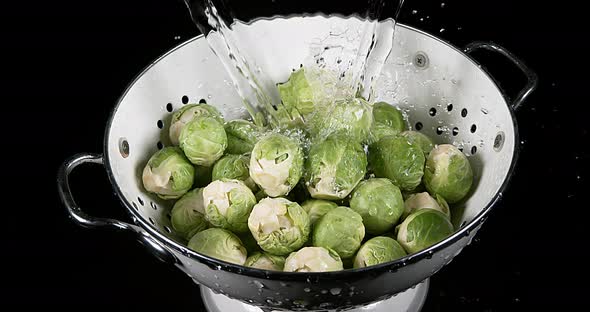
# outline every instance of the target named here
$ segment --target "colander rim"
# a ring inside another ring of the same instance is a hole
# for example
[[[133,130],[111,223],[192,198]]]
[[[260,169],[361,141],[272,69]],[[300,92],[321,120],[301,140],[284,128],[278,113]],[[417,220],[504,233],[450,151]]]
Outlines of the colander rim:
[[[395,271],[402,267],[413,264],[425,259],[430,259],[436,253],[452,245],[470,233],[484,222],[494,206],[500,201],[512,178],[520,152],[518,144],[519,140],[518,124],[514,110],[508,103],[506,94],[499,86],[496,81],[480,64],[459,48],[450,43],[427,32],[402,23],[397,23],[395,27],[401,27],[428,37],[446,45],[460,54],[479,68],[484,75],[490,80],[502,97],[509,111],[514,129],[514,148],[511,163],[507,174],[499,189],[480,212],[468,223],[443,240],[425,249],[418,252],[393,261],[362,268],[356,268],[330,272],[293,272],[271,271],[248,267],[227,262],[198,253],[164,235],[132,208],[132,204],[126,199],[114,176],[108,151],[111,127],[118,109],[128,93],[138,80],[148,71],[166,57],[188,44],[205,37],[201,34],[193,37],[170,49],[143,68],[125,88],[111,112],[106,127],[103,147],[106,172],[116,194],[126,207],[127,211],[138,224],[160,243],[190,258],[217,270],[221,270],[250,277],[284,281],[307,281],[321,278],[332,279],[347,279],[351,276],[360,278],[368,273],[374,274]],[[284,19],[292,18],[279,16],[274,18],[259,18],[263,20]],[[451,260],[446,260],[445,266]]]

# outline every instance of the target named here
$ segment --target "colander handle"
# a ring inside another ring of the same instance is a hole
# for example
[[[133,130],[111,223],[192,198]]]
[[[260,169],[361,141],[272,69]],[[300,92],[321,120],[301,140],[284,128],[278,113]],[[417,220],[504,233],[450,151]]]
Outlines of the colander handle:
[[[96,228],[103,227],[118,230],[126,230],[135,234],[137,239],[144,245],[159,259],[168,263],[178,263],[177,259],[173,254],[158,243],[145,231],[141,227],[117,220],[113,219],[92,217],[81,210],[74,200],[69,183],[69,176],[72,171],[80,165],[88,163],[97,164],[103,164],[103,160],[102,155],[86,153],[82,153],[73,156],[64,162],[58,171],[57,183],[59,196],[66,207],[69,214],[76,223],[87,228]]]
[[[526,85],[518,94],[512,103],[512,108],[517,111],[527,97],[536,89],[538,82],[538,75],[533,71],[520,59],[503,47],[495,43],[489,42],[476,41],[468,44],[464,49],[465,53],[470,53],[476,50],[484,49],[499,53],[507,58],[519,68],[525,75],[528,81]]]

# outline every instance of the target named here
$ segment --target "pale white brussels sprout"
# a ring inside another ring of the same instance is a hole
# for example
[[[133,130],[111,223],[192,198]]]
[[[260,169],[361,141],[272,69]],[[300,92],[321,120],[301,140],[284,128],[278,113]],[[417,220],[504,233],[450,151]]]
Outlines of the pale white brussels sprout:
[[[310,230],[310,224],[308,215],[305,211],[298,203],[290,201],[284,198],[269,198],[261,199],[261,201],[255,205],[248,219],[248,226],[252,235],[263,250],[274,255],[286,255],[302,247],[308,239]]]
[[[309,199],[302,203],[302,208],[307,212],[310,219],[311,226],[313,226],[317,221],[320,218],[328,212],[339,206],[335,203],[327,200],[315,199]]]
[[[227,137],[222,123],[212,117],[204,116],[199,116],[187,123],[182,130],[179,139],[180,147],[184,152],[187,157],[193,164],[207,167],[213,165],[218,159],[222,157],[227,146]]]
[[[317,247],[304,247],[297,251],[290,254],[285,261],[284,270],[286,272],[321,272],[338,271],[343,270],[343,264],[341,259],[337,253],[329,248]]]
[[[367,232],[374,235],[380,235],[391,230],[398,221],[404,210],[404,203],[400,189],[389,180],[384,178],[371,178],[360,183],[358,187],[354,190],[350,203],[350,208],[360,214],[363,220],[363,223]]]
[[[281,256],[276,256],[268,253],[262,252],[256,252],[249,256],[245,262],[245,266],[261,269],[268,270],[279,271],[283,271],[284,266],[285,262],[285,257]]]
[[[459,149],[452,145],[448,144],[442,144],[434,148],[429,155],[425,168],[424,179],[424,183],[427,189],[431,194],[440,195],[449,203],[456,203],[462,200],[467,195],[471,188],[473,181],[473,172],[468,159]]]
[[[312,145],[307,159],[305,163],[305,183],[312,198],[332,200],[342,199],[348,196],[365,175],[367,164],[367,160],[365,152],[362,146],[359,142],[352,140],[342,133],[340,134],[333,134],[320,143]]]
[[[313,138],[317,140],[321,140],[332,134],[341,132],[347,134],[350,140],[361,142],[368,141],[373,122],[372,109],[371,105],[363,99],[359,98],[344,100],[336,100],[331,106],[323,108],[315,113],[311,117],[309,123],[307,123],[308,129]]]
[[[247,258],[247,252],[239,238],[234,234],[228,230],[217,228],[210,228],[196,233],[190,240],[187,247],[197,252],[216,259],[240,265],[244,264]]]
[[[387,126],[399,133],[407,129],[406,122],[401,111],[392,105],[385,102],[376,102],[373,106],[373,113],[374,123],[382,124]]]
[[[359,248],[365,235],[365,229],[362,217],[355,211],[347,207],[338,207],[331,210],[318,220],[314,226],[312,238],[313,240],[313,246],[318,247],[330,248],[337,252],[342,259],[353,257]]]
[[[433,198],[429,193],[425,192],[420,192],[422,193],[411,194],[406,200],[404,204],[404,212],[402,216],[404,219],[409,215],[414,212],[420,209],[434,209],[442,212],[450,218],[450,212],[449,207],[445,200],[441,196],[437,195],[437,199]]]
[[[206,229],[208,226],[205,216],[205,210],[203,205],[202,188],[197,188],[188,192],[176,201],[171,211],[171,221],[172,229],[180,236],[188,241],[196,233]]]
[[[355,257],[353,267],[355,268],[359,268],[371,266],[396,260],[406,256],[407,254],[401,245],[394,239],[390,237],[378,236],[369,240],[362,245]]]
[[[249,171],[249,167],[250,157],[246,155],[239,155],[229,154],[224,156],[215,163],[212,170],[212,180],[230,179],[234,179],[242,181],[253,191],[257,189],[257,187],[253,180],[250,177]]]
[[[427,248],[443,240],[453,233],[453,226],[449,220],[448,216],[437,210],[433,209],[421,209],[409,215],[399,226],[397,236],[397,240],[409,254],[415,253]]]
[[[256,144],[250,157],[250,163],[249,172],[252,179],[268,196],[275,197],[286,195],[293,189],[302,176],[303,166],[303,152],[299,142],[282,134],[272,133],[259,140]]]
[[[400,136],[386,136],[377,142],[369,146],[369,165],[376,177],[381,177],[390,179],[393,183],[405,191],[410,191],[414,189],[421,183],[424,172],[424,167],[425,159],[423,151],[417,144],[410,142],[407,138]]]
[[[165,147],[152,155],[144,168],[142,175],[142,181],[145,189],[149,192],[154,193],[162,199],[176,199],[182,196],[192,188],[194,179],[195,171],[194,167],[179,148],[175,147]]]
[[[226,153],[233,154],[243,154],[250,153],[258,139],[262,135],[263,129],[251,122],[245,120],[238,119],[227,122],[224,126],[228,141]]]
[[[214,181],[203,189],[203,204],[205,208],[205,215],[207,220],[212,226],[227,229],[237,233],[244,233],[248,231],[248,218],[253,207],[256,203],[255,195],[251,191],[242,181],[223,179]]]
[[[418,145],[421,147],[425,155],[426,158],[434,147],[434,144],[431,139],[422,133],[415,131],[405,131],[401,133],[400,134],[400,135],[406,137],[409,141]]]
[[[208,116],[212,117],[216,119],[223,124],[224,120],[219,111],[214,107],[210,105],[202,103],[197,104],[189,104],[184,106],[179,109],[172,115],[171,122],[169,130],[169,135],[171,142],[175,145],[179,145],[179,139],[182,129],[191,121],[196,117],[201,116]]]

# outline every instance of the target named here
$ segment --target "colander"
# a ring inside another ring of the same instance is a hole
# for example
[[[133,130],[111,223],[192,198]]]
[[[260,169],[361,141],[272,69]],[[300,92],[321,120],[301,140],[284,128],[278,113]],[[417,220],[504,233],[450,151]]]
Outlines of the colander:
[[[394,48],[377,83],[376,99],[394,103],[408,113],[411,127],[428,135],[437,143],[451,143],[459,147],[469,157],[475,173],[474,185],[468,199],[454,207],[452,220],[457,229],[454,234],[427,249],[395,261],[365,268],[323,273],[290,273],[265,271],[227,263],[189,250],[174,236],[169,219],[170,203],[144,191],[141,180],[141,172],[149,157],[168,142],[168,126],[172,112],[187,103],[206,102],[216,106],[227,120],[249,117],[221,64],[211,50],[204,36],[198,36],[177,46],[152,63],[132,81],[118,101],[106,127],[103,154],[78,154],[65,161],[58,173],[58,187],[61,198],[73,220],[83,226],[91,228],[103,227],[133,232],[158,258],[177,267],[199,284],[227,297],[269,310],[313,310],[346,309],[363,306],[389,298],[425,281],[453,259],[470,243],[507,186],[515,166],[518,154],[518,129],[514,113],[536,86],[537,76],[512,54],[497,44],[478,42],[468,45],[463,51],[431,35],[409,26],[398,24],[395,31]],[[328,36],[335,22],[355,30],[360,20],[329,16],[294,16],[259,20],[244,26],[243,32],[262,44],[255,57],[273,65],[274,71],[266,73],[275,82],[286,81],[294,68],[298,68],[310,54],[310,44]],[[115,191],[134,224],[112,219],[95,218],[83,212],[75,202],[68,183],[68,176],[75,167],[86,163],[103,164]],[[521,69],[528,79],[526,87],[510,102],[497,84],[467,53],[477,49],[488,49],[505,56]]]

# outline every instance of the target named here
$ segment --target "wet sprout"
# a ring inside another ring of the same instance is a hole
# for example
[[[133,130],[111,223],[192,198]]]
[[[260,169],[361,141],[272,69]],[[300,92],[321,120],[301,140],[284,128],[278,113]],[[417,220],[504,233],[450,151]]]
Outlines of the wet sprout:
[[[218,121],[223,124],[224,120],[220,112],[214,107],[210,105],[202,103],[197,104],[189,104],[182,107],[173,114],[171,120],[171,124],[169,130],[169,135],[171,142],[175,145],[179,145],[179,138],[182,131],[185,126],[191,121],[195,118],[201,116],[207,116],[215,118]]]
[[[253,123],[245,120],[238,119],[227,122],[224,126],[228,141],[228,145],[225,153],[234,154],[241,154],[250,153],[264,130],[262,128],[257,126]]]
[[[424,177],[424,183],[428,191],[432,194],[440,195],[449,203],[456,203],[462,200],[469,192],[473,183],[473,172],[468,159],[459,149],[452,145],[448,144],[441,144],[432,150],[426,162]]]
[[[250,177],[249,171],[249,167],[250,157],[246,155],[239,155],[229,154],[224,156],[215,163],[212,170],[212,180],[231,179],[239,180],[243,182],[251,189],[254,191],[257,190],[257,187],[253,180]]]
[[[399,226],[397,236],[397,240],[409,254],[423,250],[443,240],[453,233],[453,227],[448,217],[440,211],[432,209],[421,209],[409,215]]]
[[[390,179],[393,183],[405,191],[410,191],[414,189],[421,183],[424,172],[424,166],[425,160],[423,151],[418,145],[411,142],[406,138],[401,136],[387,136],[369,146],[369,166],[373,171],[376,177],[381,177]]]
[[[404,212],[402,218],[405,218],[412,213],[420,209],[434,209],[442,212],[450,218],[450,212],[449,207],[445,200],[441,196],[437,195],[437,199],[433,198],[430,194],[426,192],[411,194],[406,200],[404,204]]]
[[[378,236],[369,240],[363,244],[357,253],[354,259],[353,268],[359,268],[366,267],[389,262],[406,256],[407,254],[401,245],[394,239],[390,237]]]
[[[231,263],[240,265],[244,265],[247,258],[247,252],[240,240],[237,236],[228,230],[217,228],[210,228],[203,231],[196,233],[190,240],[188,244],[188,248],[205,255],[214,258]]]
[[[312,238],[313,238],[313,246],[333,249],[340,257],[344,259],[352,257],[359,248],[365,235],[365,230],[362,217],[355,211],[347,207],[338,207],[333,209],[320,218],[314,226]]]
[[[144,168],[142,176],[142,181],[145,189],[149,192],[154,193],[162,199],[175,199],[179,198],[191,189],[193,185],[195,172],[194,167],[179,148],[175,147],[165,147],[152,155]]]
[[[205,208],[205,214],[206,218],[211,225],[229,230],[236,233],[243,233],[248,231],[248,218],[253,207],[256,203],[255,195],[251,191],[242,181],[223,179],[214,181],[203,189],[203,204]]]
[[[367,232],[374,235],[379,235],[391,230],[398,221],[404,209],[404,203],[400,189],[389,180],[384,178],[373,178],[361,182],[354,192],[350,201],[350,208],[360,214],[363,220],[363,223]]]
[[[245,265],[246,266],[265,270],[282,271],[284,267],[285,261],[285,257],[281,256],[276,256],[268,253],[262,252],[256,252],[247,258]]]
[[[171,221],[172,229],[180,236],[188,241],[196,233],[206,229],[208,226],[205,216],[205,210],[203,205],[202,188],[197,188],[188,192],[177,201],[175,203],[171,211]]]
[[[297,251],[290,254],[285,261],[284,270],[286,272],[326,272],[343,270],[343,264],[341,259],[337,253],[329,248],[317,247],[304,247]]]
[[[180,136],[179,141],[180,147],[184,152],[187,157],[193,164],[207,167],[213,165],[213,163],[222,157],[227,146],[227,137],[222,123],[213,117],[203,116],[199,116],[187,123],[182,130]]]

